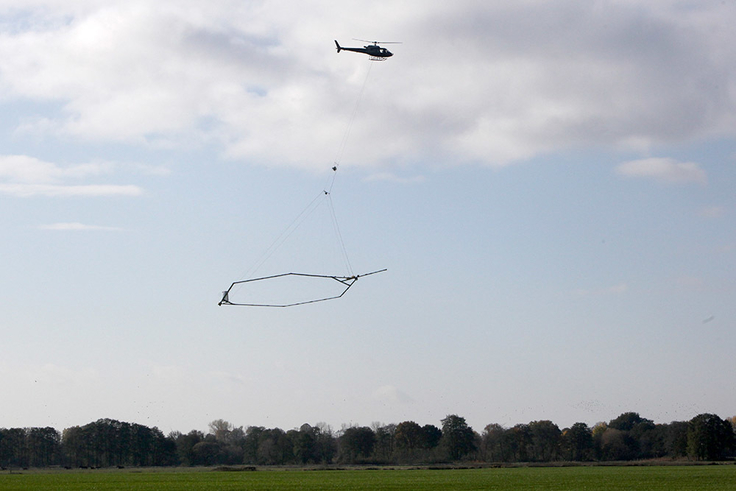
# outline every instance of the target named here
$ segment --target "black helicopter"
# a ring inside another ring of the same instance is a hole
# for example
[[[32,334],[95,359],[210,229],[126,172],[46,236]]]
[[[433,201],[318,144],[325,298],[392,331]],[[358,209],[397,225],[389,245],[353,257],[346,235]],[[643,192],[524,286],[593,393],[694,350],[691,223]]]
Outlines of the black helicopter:
[[[357,39],[355,40],[372,43],[361,48],[343,47],[335,40],[338,54],[342,50],[350,51],[367,54],[370,56],[371,60],[378,61],[382,61],[394,55],[387,49],[378,45],[381,44],[401,44],[396,42],[387,42],[369,41]]]

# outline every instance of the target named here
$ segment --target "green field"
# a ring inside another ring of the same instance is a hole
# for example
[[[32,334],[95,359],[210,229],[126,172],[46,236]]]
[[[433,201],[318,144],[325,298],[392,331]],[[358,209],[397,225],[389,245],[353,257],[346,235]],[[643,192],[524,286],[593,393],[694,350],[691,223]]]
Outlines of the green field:
[[[692,490],[736,490],[736,465],[715,465],[711,466],[661,466],[625,467],[603,466],[577,467],[537,467],[431,470],[427,469],[335,470],[259,470],[255,472],[230,472],[180,469],[174,470],[46,471],[14,473],[3,472],[0,476],[0,489],[4,491],[27,490],[264,490],[282,489],[303,490],[409,490],[436,489],[475,490]]]

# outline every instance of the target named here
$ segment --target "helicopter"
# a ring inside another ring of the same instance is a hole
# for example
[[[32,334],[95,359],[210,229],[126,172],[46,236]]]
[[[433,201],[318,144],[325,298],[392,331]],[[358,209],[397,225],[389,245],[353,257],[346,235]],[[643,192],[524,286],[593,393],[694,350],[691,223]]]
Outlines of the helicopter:
[[[376,61],[383,61],[387,58],[394,55],[387,49],[378,45],[381,44],[402,44],[397,42],[387,42],[369,41],[358,39],[354,40],[372,43],[361,48],[343,47],[335,40],[338,54],[342,50],[350,51],[367,54],[369,55],[371,60]]]

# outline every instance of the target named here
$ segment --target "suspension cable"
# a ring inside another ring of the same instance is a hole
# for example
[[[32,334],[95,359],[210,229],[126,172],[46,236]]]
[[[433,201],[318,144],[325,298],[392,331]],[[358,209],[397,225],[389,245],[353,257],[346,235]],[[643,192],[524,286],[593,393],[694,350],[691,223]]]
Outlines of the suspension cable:
[[[363,83],[350,118],[344,135],[339,148],[335,161],[335,165],[339,165],[340,163],[350,135],[362,98],[371,70],[373,63],[370,63]]]

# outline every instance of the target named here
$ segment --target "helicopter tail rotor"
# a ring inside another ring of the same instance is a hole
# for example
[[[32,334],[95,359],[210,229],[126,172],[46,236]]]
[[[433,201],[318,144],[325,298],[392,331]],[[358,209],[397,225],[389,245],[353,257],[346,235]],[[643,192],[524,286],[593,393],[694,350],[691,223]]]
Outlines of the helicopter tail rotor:
[[[338,53],[340,52],[342,48],[341,47],[337,41],[336,39],[335,41],[336,46],[337,50],[337,54]]]

